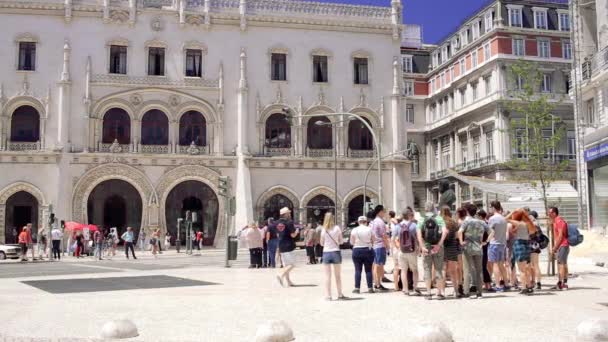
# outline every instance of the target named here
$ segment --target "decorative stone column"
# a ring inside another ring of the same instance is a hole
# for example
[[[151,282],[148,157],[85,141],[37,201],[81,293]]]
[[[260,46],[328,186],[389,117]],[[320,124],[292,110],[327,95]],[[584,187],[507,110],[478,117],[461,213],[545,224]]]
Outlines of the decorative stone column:
[[[63,65],[60,82],[59,83],[58,108],[57,139],[55,149],[62,150],[65,152],[69,152],[70,148],[70,124],[71,120],[70,115],[70,93],[71,83],[69,69],[71,47],[66,39],[63,49]]]

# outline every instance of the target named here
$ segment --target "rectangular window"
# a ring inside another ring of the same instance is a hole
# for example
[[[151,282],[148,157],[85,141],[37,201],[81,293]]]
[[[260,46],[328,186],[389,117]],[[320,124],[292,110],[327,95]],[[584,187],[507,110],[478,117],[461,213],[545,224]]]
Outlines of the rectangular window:
[[[476,68],[478,64],[478,55],[477,51],[473,51],[471,55],[472,64],[472,68]]]
[[[570,31],[570,17],[568,13],[559,13],[559,30],[562,31]]]
[[[473,40],[477,39],[480,35],[480,21],[475,21],[472,26],[472,38]]]
[[[35,71],[36,43],[32,42],[19,42],[19,51],[18,66],[18,70],[29,71]]]
[[[485,33],[490,32],[493,28],[494,16],[494,12],[492,11],[488,11],[490,12],[485,13],[484,17],[485,27]]]
[[[509,26],[516,27],[522,27],[522,12],[521,8],[509,8]]]
[[[202,77],[202,50],[186,49],[186,77]]]
[[[545,93],[550,93],[551,91],[551,75],[549,74],[543,74],[542,77],[541,87],[541,91]]]
[[[544,10],[535,10],[534,13],[535,28],[538,29],[547,29],[547,12]]]
[[[328,83],[328,56],[313,56],[313,68],[314,74],[313,81],[319,83]]]
[[[403,72],[406,73],[412,73],[413,71],[413,57],[411,56],[402,56],[402,62]]]
[[[459,91],[460,95],[460,99],[461,107],[464,107],[466,104],[466,90],[465,88],[461,88]]]
[[[435,91],[435,79],[433,79],[435,78],[431,79],[431,93],[434,93]]]
[[[594,124],[596,123],[595,110],[595,106],[594,99],[593,99],[586,101],[586,105],[587,123],[590,124]]]
[[[450,69],[450,81],[453,82],[454,82],[455,78],[455,68],[453,65]]]
[[[414,122],[414,116],[415,114],[414,109],[414,105],[413,104],[410,104],[406,105],[406,121],[413,124]]]
[[[568,155],[568,159],[572,160],[576,159],[576,146],[575,131],[571,130],[567,130],[567,139]]]
[[[525,48],[524,39],[512,39],[512,45],[513,55],[518,56],[524,56],[525,52]]]
[[[165,49],[158,47],[149,47],[148,66],[148,75],[155,76],[164,76],[165,72],[164,68],[165,60]]]
[[[404,81],[403,94],[405,96],[413,96],[414,94],[414,81],[410,80],[406,80]]]
[[[477,100],[478,96],[477,89],[478,84],[476,83],[472,83],[471,86],[472,93],[472,97],[473,101]]]
[[[473,138],[473,160],[478,162],[481,157],[480,150],[480,137],[478,136]]]
[[[441,88],[445,87],[446,85],[446,74],[445,72],[441,74]]]
[[[543,139],[545,142],[545,146],[548,146],[550,140],[553,135],[553,133],[552,129],[542,129],[542,133]],[[547,159],[553,159],[554,152],[554,148],[550,147],[547,147],[547,149],[545,152],[544,158]]]
[[[494,152],[493,135],[493,131],[488,131],[490,132],[486,132],[486,149],[487,153],[486,156],[490,157],[494,156]]]
[[[123,46],[111,45],[110,48],[110,65],[109,72],[113,74],[127,74],[127,47]]]
[[[572,44],[570,40],[564,40],[562,43],[562,54],[563,58],[568,59],[572,59]]]
[[[550,56],[550,44],[549,40],[541,39],[539,39],[537,44],[538,48],[538,56],[542,58],[549,58]]]
[[[515,90],[522,91],[524,90],[524,78],[520,75],[518,75],[515,81]]]
[[[483,49],[484,53],[484,60],[487,61],[491,58],[491,50],[489,42],[488,44],[485,44]]]
[[[468,159],[468,149],[467,142],[468,141],[464,140],[462,141],[461,142],[462,145],[461,150],[461,162],[464,164],[466,164]]]
[[[354,58],[354,83],[357,84],[368,84],[368,59],[366,58]]]
[[[466,69],[465,58],[461,59],[459,63],[460,69],[460,76],[463,76],[465,74],[466,70]]]
[[[484,77],[485,95],[488,96],[491,94],[492,90],[491,84],[492,78],[492,77],[493,76],[489,75],[485,77]]]
[[[286,65],[287,55],[280,53],[271,53],[271,80],[276,81],[287,81],[286,72]]]
[[[526,130],[523,128],[517,128],[515,131],[515,136],[516,144],[514,148],[515,157],[518,158],[526,158],[527,160],[527,154],[525,148],[525,144],[527,139]]]

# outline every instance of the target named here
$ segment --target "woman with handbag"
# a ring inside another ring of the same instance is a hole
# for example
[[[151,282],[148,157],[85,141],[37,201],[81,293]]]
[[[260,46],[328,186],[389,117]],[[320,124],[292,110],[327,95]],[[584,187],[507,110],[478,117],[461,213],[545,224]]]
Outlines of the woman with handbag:
[[[323,227],[320,239],[320,243],[323,247],[323,263],[325,271],[326,298],[328,301],[332,301],[331,292],[332,267],[335,279],[338,296],[338,300],[344,300],[348,298],[342,294],[341,272],[341,266],[342,260],[340,246],[343,241],[342,231],[339,226],[335,225],[334,215],[330,212],[327,212],[324,217]]]

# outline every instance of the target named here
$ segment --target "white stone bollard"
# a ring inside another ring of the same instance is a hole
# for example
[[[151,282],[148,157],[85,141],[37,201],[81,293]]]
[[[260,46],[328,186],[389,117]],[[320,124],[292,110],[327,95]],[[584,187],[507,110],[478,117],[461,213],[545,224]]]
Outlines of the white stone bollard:
[[[289,326],[285,321],[270,321],[270,322],[260,325],[257,330],[255,338],[255,342],[283,342],[294,341],[295,339],[292,329]]]
[[[444,325],[440,323],[426,323],[418,326],[413,333],[410,339],[415,342],[454,342],[452,334],[448,328]]]
[[[591,319],[580,323],[577,327],[577,341],[588,341],[593,342],[608,341],[608,320]]]
[[[137,337],[139,334],[137,328],[133,322],[129,320],[114,320],[106,323],[103,325],[101,333],[101,337],[105,339],[123,339]]]

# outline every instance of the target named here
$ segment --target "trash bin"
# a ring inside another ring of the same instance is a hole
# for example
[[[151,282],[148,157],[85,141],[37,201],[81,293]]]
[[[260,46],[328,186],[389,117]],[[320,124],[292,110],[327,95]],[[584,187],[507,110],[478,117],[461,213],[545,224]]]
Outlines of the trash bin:
[[[237,259],[238,241],[238,237],[236,236],[231,236],[233,235],[229,236],[228,250],[228,254],[229,260],[235,260]]]

